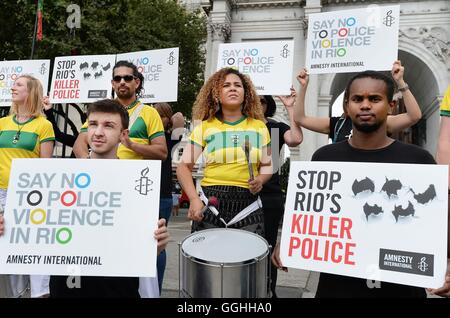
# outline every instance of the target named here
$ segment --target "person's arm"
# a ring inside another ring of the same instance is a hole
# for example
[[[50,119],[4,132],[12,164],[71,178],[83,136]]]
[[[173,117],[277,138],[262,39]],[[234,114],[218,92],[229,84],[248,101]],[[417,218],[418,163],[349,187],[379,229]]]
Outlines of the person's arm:
[[[88,137],[88,136],[87,132],[80,132],[74,144],[73,148],[73,152],[77,158],[87,158],[89,154]]]
[[[269,181],[272,176],[273,172],[272,161],[272,157],[270,143],[270,135],[268,129],[264,124],[263,135],[263,141],[264,139],[263,146],[261,152],[261,158],[258,165],[258,174],[253,180],[249,180],[248,183],[249,187],[249,191],[253,194],[255,194],[261,191],[264,184]]]
[[[51,124],[48,120],[44,120],[44,122],[40,125],[38,133],[39,137],[39,153],[40,158],[52,158],[55,137],[52,125]]]
[[[314,117],[306,116],[305,111],[305,100],[306,92],[309,80],[309,76],[306,69],[302,69],[297,76],[297,79],[301,85],[301,89],[296,100],[294,110],[294,119],[297,124],[307,129],[324,134],[328,134],[330,129],[330,119],[327,117]]]
[[[288,114],[290,126],[289,130],[285,132],[283,137],[286,145],[290,147],[294,147],[299,145],[303,141],[303,136],[302,131],[300,127],[294,120],[294,106],[296,98],[296,93],[295,89],[291,86],[291,95],[287,96],[277,96],[282,102],[285,107]]]
[[[172,140],[180,140],[180,138],[183,134],[184,130],[185,121],[184,117],[181,112],[178,112],[173,115],[171,119],[172,125],[172,134],[171,136]]]
[[[393,133],[402,131],[405,129],[410,127],[415,124],[421,119],[422,115],[420,108],[414,96],[409,88],[402,91],[403,100],[406,109],[406,113],[399,114],[395,115],[391,115],[387,117],[387,127],[388,133]],[[404,68],[401,64],[401,61],[398,60],[393,63],[393,66],[391,72],[393,78],[397,85],[399,89],[407,87],[407,85],[403,78],[404,74]]]
[[[439,133],[437,151],[436,156],[436,160],[438,164],[443,164],[449,166],[449,182],[448,186],[450,190],[450,117],[445,116],[441,116],[440,132]]]
[[[187,144],[184,149],[182,157],[176,172],[178,180],[184,192],[188,196],[190,203],[188,213],[188,217],[192,220],[197,221],[201,221],[203,217],[201,211],[204,205],[197,194],[195,186],[192,177],[192,171],[195,163],[202,152],[202,148],[198,145],[192,144]]]
[[[284,270],[282,271],[288,272],[288,271],[287,267],[284,267],[281,260],[280,255],[280,242],[277,242],[272,253],[271,260],[273,265],[277,267],[280,270]]]
[[[52,141],[47,141],[40,144],[40,158],[52,158],[54,142]]]
[[[122,141],[122,145],[128,148],[138,154],[144,157],[144,159],[161,160],[165,160],[167,157],[167,153],[168,153],[166,140],[164,134],[164,129],[161,118],[159,114],[155,108],[147,106],[145,106],[148,113],[144,120],[147,128],[147,133],[149,144],[142,144],[134,142],[127,136]]]
[[[127,136],[122,141],[123,145],[136,153],[143,156],[145,160],[146,159],[161,160],[165,160],[167,156],[167,146],[165,136],[159,136],[152,139],[149,144],[142,144],[134,142]]]
[[[269,160],[266,164],[261,163],[259,169],[259,173],[253,180],[249,180],[248,182],[249,186],[249,190],[252,194],[256,194],[260,192],[261,191],[264,184],[268,181],[269,181],[272,176],[272,166],[271,159],[267,159]],[[270,153],[270,148],[266,147],[264,149],[263,147],[263,158],[269,156],[269,158],[271,158]],[[264,154],[265,152],[266,154],[265,156]]]
[[[450,117],[445,116],[441,116],[441,120],[436,159],[437,163],[447,165],[449,166],[449,180],[448,187],[450,190]],[[445,297],[450,297],[450,232],[448,232],[447,255],[448,253],[447,269],[444,283],[442,287],[437,289],[428,289],[433,294]],[[448,200],[448,213],[450,214],[450,194]],[[448,225],[450,229],[450,215],[448,221]]]
[[[154,237],[157,241],[157,255],[159,255],[166,248],[169,241],[170,236],[166,225],[166,219],[162,218],[158,220],[158,227],[156,231],[155,229],[154,236]]]

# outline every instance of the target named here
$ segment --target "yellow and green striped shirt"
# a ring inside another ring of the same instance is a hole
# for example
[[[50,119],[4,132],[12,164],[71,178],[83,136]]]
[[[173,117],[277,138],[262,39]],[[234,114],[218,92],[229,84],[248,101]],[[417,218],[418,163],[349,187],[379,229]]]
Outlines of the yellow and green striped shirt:
[[[443,116],[450,117],[450,85],[449,85],[442,101],[440,108],[440,115]]]
[[[40,158],[40,145],[45,142],[54,141],[55,137],[52,125],[44,116],[33,118],[24,123],[19,124],[16,120],[15,116],[11,115],[0,119],[0,188],[5,190],[8,186],[12,160],[13,158]],[[13,143],[14,138],[20,129],[20,136],[17,143]]]
[[[215,118],[211,120],[205,121],[195,127],[190,137],[191,143],[203,148],[203,152],[206,162],[202,186],[221,185],[237,186],[241,187],[248,188],[249,173],[245,155],[242,146],[247,139],[250,142],[251,148],[250,156],[252,164],[254,176],[258,176],[258,170],[262,155],[263,148],[270,146],[270,136],[266,126],[262,121],[243,116],[240,120],[232,123],[227,121],[222,122]]]

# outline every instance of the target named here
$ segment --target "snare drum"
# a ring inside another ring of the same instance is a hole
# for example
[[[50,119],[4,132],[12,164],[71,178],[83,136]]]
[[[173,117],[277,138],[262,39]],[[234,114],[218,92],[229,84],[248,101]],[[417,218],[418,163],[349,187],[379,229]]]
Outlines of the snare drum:
[[[196,232],[185,238],[180,245],[180,290],[183,297],[208,298],[263,298],[268,297],[267,280],[268,274],[269,248],[266,240],[256,234],[246,231],[234,229],[222,229],[216,228]]]

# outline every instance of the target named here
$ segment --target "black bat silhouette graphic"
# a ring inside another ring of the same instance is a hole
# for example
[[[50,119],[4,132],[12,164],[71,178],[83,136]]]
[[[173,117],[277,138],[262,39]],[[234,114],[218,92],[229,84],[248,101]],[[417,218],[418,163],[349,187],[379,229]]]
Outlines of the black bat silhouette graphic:
[[[94,70],[98,67],[99,63],[97,62],[93,62],[91,65],[92,69],[94,69]]]
[[[432,185],[431,183],[425,192],[416,194],[413,189],[410,189],[411,191],[414,195],[414,197],[418,203],[423,204],[428,203],[426,202],[432,201],[435,197],[436,199],[436,192],[435,188],[433,184]]]
[[[98,71],[100,72],[96,72],[94,75],[94,77],[95,79],[102,76],[102,71]]]
[[[107,64],[107,65],[103,67],[102,65],[102,67],[103,71],[107,71],[110,67],[110,63]]]
[[[409,203],[406,209],[403,209],[401,205],[399,206],[394,205],[394,209],[392,212],[396,220],[397,223],[399,216],[405,217],[409,215],[414,216],[415,210],[413,204],[409,201],[408,201]]]
[[[359,193],[366,191],[369,191],[374,192],[375,188],[374,182],[370,179],[367,177],[359,182],[356,178],[352,186],[352,190],[355,196]]]
[[[394,179],[388,180],[386,177],[386,181],[381,190],[381,191],[385,191],[389,198],[393,195],[398,195],[397,191],[401,189],[402,187],[402,182],[401,184],[400,180]]]
[[[89,67],[89,65],[86,61],[85,63],[81,63],[80,66],[80,70],[82,70]]]
[[[384,212],[382,209],[382,208],[375,204],[374,206],[371,206],[367,203],[365,203],[365,205],[363,207],[364,212],[366,216],[367,221],[368,220],[368,216],[371,214],[377,215]]]
[[[89,73],[84,73],[83,75],[84,79],[89,79],[91,76],[91,74]]]

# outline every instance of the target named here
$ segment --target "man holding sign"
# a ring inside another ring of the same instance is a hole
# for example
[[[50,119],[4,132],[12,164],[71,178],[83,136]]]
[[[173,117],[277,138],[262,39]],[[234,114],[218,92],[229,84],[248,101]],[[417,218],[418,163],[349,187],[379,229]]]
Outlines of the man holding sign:
[[[348,141],[328,145],[321,148],[314,153],[312,161],[374,162],[420,164],[435,164],[434,158],[427,152],[415,146],[402,143],[387,137],[387,117],[390,109],[394,104],[393,100],[394,84],[392,79],[378,72],[366,71],[355,75],[349,82],[346,89],[344,99],[344,112],[352,120],[353,134]],[[416,287],[385,282],[371,284],[364,279],[325,273],[321,273],[316,297],[320,298],[335,297],[418,297],[422,298],[426,297],[425,289]],[[279,245],[276,249],[272,260],[280,269],[282,265],[279,255]],[[349,224],[342,224],[342,233],[349,234]]]
[[[92,151],[90,155],[90,159],[117,159],[117,148],[120,142],[125,140],[128,136],[128,128],[129,119],[127,111],[117,102],[113,100],[102,100],[94,103],[88,108],[88,117],[87,140]],[[139,298],[139,278],[135,277],[97,277],[89,276],[81,278],[81,286],[68,287],[72,277],[60,276],[52,276],[50,283],[50,292],[52,297],[114,297]],[[155,232],[154,237],[158,242],[158,254],[166,247],[169,239],[169,235],[166,228],[164,219],[160,219],[158,223],[158,228]],[[0,217],[0,236],[2,232],[2,220]]]

